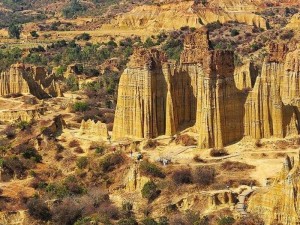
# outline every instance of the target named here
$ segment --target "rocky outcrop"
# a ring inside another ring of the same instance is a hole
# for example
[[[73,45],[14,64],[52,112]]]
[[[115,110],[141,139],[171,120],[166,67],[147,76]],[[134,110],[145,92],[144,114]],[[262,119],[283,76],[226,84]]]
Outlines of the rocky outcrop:
[[[254,87],[255,82],[258,75],[258,68],[251,62],[249,61],[244,64],[240,66],[235,66],[234,77],[235,84],[237,88],[237,89],[245,91],[250,90]]]
[[[179,29],[182,27],[186,26],[198,28],[205,24],[220,21],[218,22],[225,23],[231,21],[235,21],[267,29],[267,24],[264,18],[254,13],[259,10],[257,3],[253,3],[253,1],[209,1],[205,6],[202,4],[197,4],[196,1],[189,0],[185,1],[178,1],[175,0],[171,1],[158,1],[157,4],[137,6],[129,12],[119,15],[109,24],[115,28],[128,29],[146,29],[152,32],[158,32],[162,30],[168,30]]]
[[[59,85],[55,81],[54,76],[48,75],[44,67],[29,66],[22,64],[13,64],[8,71],[5,71],[0,74],[0,96],[4,96],[14,94],[31,94],[35,96],[40,99],[52,97],[62,96]]]
[[[299,160],[296,164],[294,161],[294,158],[286,157],[281,173],[277,177],[272,185],[268,187],[261,188],[254,192],[253,196],[250,198],[248,210],[252,213],[259,214],[264,220],[267,225],[269,225],[274,222],[281,223],[287,225],[294,225],[300,223],[300,215],[299,217],[300,203],[299,201],[300,197],[300,178],[299,180],[300,167]]]
[[[245,118],[244,122],[245,128],[245,136],[249,136],[256,139],[265,138],[269,138],[272,136],[282,138],[291,135],[296,135],[299,131],[297,107],[293,103],[298,94],[299,74],[299,70],[297,54],[294,55],[292,52],[288,53],[288,47],[283,44],[276,44],[272,43],[269,48],[270,53],[265,60],[262,67],[262,73],[257,79],[253,90],[249,94],[245,106]]]
[[[82,120],[80,128],[80,134],[84,134],[91,135],[104,138],[107,139],[108,135],[108,131],[107,126],[106,124],[101,122],[102,121],[95,122],[92,120],[86,120],[88,121]]]
[[[199,146],[204,149],[213,147],[220,148],[231,143],[241,140],[244,136],[256,139],[275,137],[282,138],[299,133],[300,104],[299,91],[299,51],[294,43],[289,45],[272,43],[269,47],[269,54],[265,59],[262,66],[261,74],[258,75],[258,69],[250,61],[241,66],[234,66],[234,55],[232,51],[211,49],[206,29],[200,29],[184,37],[184,48],[180,58],[180,64],[169,63],[164,54],[158,50],[152,49],[136,49],[126,69],[120,78],[118,101],[113,132],[113,138],[131,137],[144,138],[154,138],[160,135],[172,135],[188,127],[194,127],[199,136]]]
[[[32,109],[27,109],[21,110],[23,109],[12,110],[14,109],[8,110],[0,110],[0,121],[9,122],[21,121],[25,121],[30,122],[28,121],[39,119],[43,115],[46,110],[46,108],[44,107],[40,107]]]
[[[113,137],[118,138],[126,136],[132,136],[142,138],[152,138],[164,134],[166,130],[167,120],[173,120],[165,117],[172,115],[172,106],[168,106],[166,101],[170,94],[168,83],[170,84],[169,79],[168,68],[162,65],[166,60],[165,54],[155,49],[150,50],[144,49],[136,49],[128,65],[128,67],[121,76],[119,84],[118,97],[113,132]],[[171,112],[167,112],[169,109]],[[173,124],[171,121],[169,124]]]

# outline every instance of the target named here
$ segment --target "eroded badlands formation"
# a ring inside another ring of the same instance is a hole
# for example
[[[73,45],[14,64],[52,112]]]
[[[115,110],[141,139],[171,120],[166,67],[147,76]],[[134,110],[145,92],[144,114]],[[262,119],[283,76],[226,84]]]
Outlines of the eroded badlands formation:
[[[205,148],[215,147],[219,148],[247,137],[257,139],[275,137],[281,138],[299,133],[299,78],[300,72],[299,46],[292,43],[288,45],[273,43],[269,45],[269,54],[264,61],[260,75],[250,61],[239,67],[235,67],[233,51],[211,49],[207,32],[204,28],[186,36],[180,64],[175,64],[167,60],[165,54],[155,49],[135,49],[127,68],[121,76],[118,94],[118,102],[116,110],[113,134],[114,139],[125,137],[148,138],[154,138],[160,135],[173,135],[185,128],[193,126],[199,136],[198,142],[200,147]]]
[[[31,94],[35,96],[40,99],[61,96],[62,94],[60,88],[58,84],[55,80],[54,75],[48,75],[48,74],[44,67],[30,66],[23,64],[13,64],[8,71],[5,71],[0,74],[0,96],[4,96],[14,94]]]
[[[270,187],[263,188],[257,191],[250,199],[249,206],[249,210],[253,213],[257,213],[262,216],[266,224],[271,224],[273,221],[287,225],[292,225],[299,224],[299,213],[300,207],[299,198],[300,198],[299,194],[300,182],[299,178],[300,168],[300,161],[295,162],[293,157],[287,157],[284,163],[283,168],[281,172]]]

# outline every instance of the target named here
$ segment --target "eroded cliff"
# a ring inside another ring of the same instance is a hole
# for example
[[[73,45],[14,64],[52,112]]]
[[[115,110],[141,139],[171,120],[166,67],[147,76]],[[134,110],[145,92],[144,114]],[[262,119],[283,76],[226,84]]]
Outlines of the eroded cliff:
[[[30,66],[23,64],[13,64],[8,71],[5,71],[0,74],[0,96],[4,96],[14,94],[31,94],[35,96],[40,99],[61,96],[62,94],[59,85],[55,81],[54,77],[47,74],[46,70],[42,67]]]
[[[287,225],[294,225],[300,222],[299,212],[300,208],[299,196],[300,180],[299,181],[300,166],[299,162],[295,163],[294,158],[286,157],[282,170],[271,186],[262,188],[256,191],[250,199],[248,208],[250,212],[259,214],[263,218],[267,225],[268,225],[274,222],[281,223]]]

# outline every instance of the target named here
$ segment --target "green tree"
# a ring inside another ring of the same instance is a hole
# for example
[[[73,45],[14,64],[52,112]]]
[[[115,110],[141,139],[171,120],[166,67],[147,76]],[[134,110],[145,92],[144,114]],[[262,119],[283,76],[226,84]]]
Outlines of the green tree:
[[[146,183],[143,187],[141,191],[142,195],[143,198],[147,198],[149,201],[154,200],[157,196],[158,198],[159,193],[159,189],[158,191],[156,184],[152,181],[150,181]]]
[[[8,28],[8,33],[10,38],[13,38],[20,39],[21,32],[22,30],[22,26],[15,24],[11,24]]]

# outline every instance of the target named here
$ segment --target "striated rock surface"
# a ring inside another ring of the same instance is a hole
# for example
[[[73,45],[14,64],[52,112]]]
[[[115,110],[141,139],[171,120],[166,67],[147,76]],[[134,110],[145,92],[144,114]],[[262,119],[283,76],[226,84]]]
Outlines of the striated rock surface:
[[[12,110],[1,110],[0,113],[0,121],[8,122],[21,121],[26,121],[28,122],[34,119],[39,119],[45,113],[46,109],[47,108],[41,107],[33,109],[28,109],[20,110],[22,109]]]
[[[0,96],[3,96],[13,94],[31,94],[35,96],[40,99],[52,97],[62,96],[62,94],[58,84],[55,81],[53,76],[49,76],[46,71],[44,67],[29,66],[22,64],[15,64],[10,67],[9,71],[5,71],[0,74]]]
[[[265,57],[260,75],[258,77],[258,68],[249,62],[241,66],[234,66],[234,55],[232,51],[211,49],[206,29],[199,29],[185,37],[183,50],[180,59],[180,64],[175,64],[168,61],[163,53],[154,49],[135,49],[127,68],[122,75],[120,80],[117,106],[113,131],[113,138],[131,137],[142,138],[154,138],[160,135],[172,135],[184,129],[195,125],[195,129],[199,136],[199,147],[204,148],[214,147],[219,148],[240,140],[245,136],[257,139],[275,137],[282,138],[299,133],[300,104],[299,91],[299,74],[300,69],[299,50],[292,41],[289,45],[283,44],[271,43],[269,47],[269,54]]]
[[[258,68],[254,66],[254,65],[252,62],[248,61],[248,62],[240,66],[236,66],[235,68],[234,75],[234,79],[237,89],[247,91],[245,90],[249,90],[253,88],[256,80],[256,78],[258,75]]]
[[[287,156],[283,165],[283,169],[274,182],[271,186],[258,189],[253,195],[250,199],[248,209],[251,213],[255,213],[262,217],[266,223],[266,225],[269,225],[274,222],[281,223],[287,225],[294,225],[300,223],[300,215],[299,217],[300,203],[299,201],[300,197],[300,180],[299,176],[300,170],[300,160],[295,164],[294,159]]]
[[[264,18],[254,13],[259,10],[259,4],[252,1],[209,1],[204,5],[191,0],[181,1],[171,0],[173,1],[157,1],[157,4],[137,6],[129,12],[120,15],[114,19],[110,24],[116,28],[129,29],[146,29],[153,32],[158,32],[161,30],[179,29],[184,26],[194,27],[197,28],[202,27],[202,24],[206,24],[219,21],[219,22],[223,23],[231,21],[235,21],[267,29],[267,24]]]
[[[106,124],[99,121],[97,122],[92,121],[94,120],[86,120],[88,121],[82,120],[80,128],[80,133],[82,134],[93,135],[104,138],[106,139],[108,136],[108,131],[107,126]]]
[[[288,45],[272,43],[269,47],[270,54],[266,58],[262,67],[262,73],[257,79],[253,89],[249,94],[245,106],[245,119],[244,123],[245,127],[245,136],[249,136],[256,139],[265,138],[269,138],[272,136],[282,138],[291,135],[298,134],[299,131],[297,107],[293,102],[299,95],[298,89],[299,79],[299,64],[298,55],[292,52],[288,52]]]

